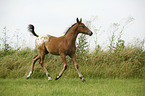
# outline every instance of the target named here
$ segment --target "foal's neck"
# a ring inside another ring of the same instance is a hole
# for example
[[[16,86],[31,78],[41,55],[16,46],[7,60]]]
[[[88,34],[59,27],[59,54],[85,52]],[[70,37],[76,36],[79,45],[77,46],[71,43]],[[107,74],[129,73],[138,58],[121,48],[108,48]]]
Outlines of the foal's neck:
[[[77,24],[73,26],[68,32],[65,36],[65,37],[69,43],[70,42],[71,44],[75,44],[78,33],[77,30],[77,26],[78,28]]]

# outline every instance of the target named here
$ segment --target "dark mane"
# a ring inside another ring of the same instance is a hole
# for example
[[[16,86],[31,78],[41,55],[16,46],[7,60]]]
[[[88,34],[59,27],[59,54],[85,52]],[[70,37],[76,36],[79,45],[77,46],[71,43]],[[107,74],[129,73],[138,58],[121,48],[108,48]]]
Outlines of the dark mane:
[[[73,26],[77,24],[76,22],[75,24],[74,24],[70,27],[68,29],[65,33],[65,36],[68,32]]]

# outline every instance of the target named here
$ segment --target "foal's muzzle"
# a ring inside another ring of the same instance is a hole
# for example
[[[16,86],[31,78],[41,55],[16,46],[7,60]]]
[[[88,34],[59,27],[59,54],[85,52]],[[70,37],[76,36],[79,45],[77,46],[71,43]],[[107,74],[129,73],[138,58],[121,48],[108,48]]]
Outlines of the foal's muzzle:
[[[91,36],[93,35],[93,32],[89,32],[88,35]]]

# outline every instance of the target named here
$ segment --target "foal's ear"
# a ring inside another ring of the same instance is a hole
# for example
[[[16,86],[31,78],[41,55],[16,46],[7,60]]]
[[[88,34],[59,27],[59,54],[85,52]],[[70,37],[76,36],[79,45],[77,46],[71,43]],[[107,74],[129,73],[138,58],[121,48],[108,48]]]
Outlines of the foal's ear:
[[[78,18],[76,19],[77,23],[81,23],[80,22]]]
[[[82,21],[82,17],[80,20],[80,24]]]

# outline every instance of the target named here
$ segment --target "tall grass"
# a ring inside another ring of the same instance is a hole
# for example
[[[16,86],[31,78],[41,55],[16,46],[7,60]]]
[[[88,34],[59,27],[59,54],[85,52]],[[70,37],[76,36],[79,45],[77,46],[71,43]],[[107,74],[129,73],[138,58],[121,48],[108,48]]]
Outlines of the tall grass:
[[[140,78],[145,78],[145,65],[144,67],[145,61],[145,51],[143,51],[143,49],[136,47],[127,47],[116,53],[111,53],[111,55],[109,51],[98,51],[98,53],[97,54],[92,52],[93,53],[87,54],[82,56],[82,55],[77,54],[77,60],[80,67],[81,72],[83,73],[85,77],[100,78],[133,78],[131,77]],[[0,58],[0,78],[18,78],[26,76],[29,72],[32,60],[32,57],[37,54],[37,51],[36,50],[32,50],[28,48],[25,48],[25,49],[9,54]],[[52,76],[53,77],[54,77],[59,73],[63,66],[61,61],[60,57],[49,54],[45,59],[45,65],[48,70]],[[68,57],[67,61],[69,66],[67,70],[64,74],[64,77],[77,77],[77,73],[74,67],[72,60]],[[46,77],[45,74],[44,70],[43,70],[38,62],[37,62],[35,66],[34,74],[31,76],[35,78]],[[82,57],[87,57],[84,59],[82,59]]]

